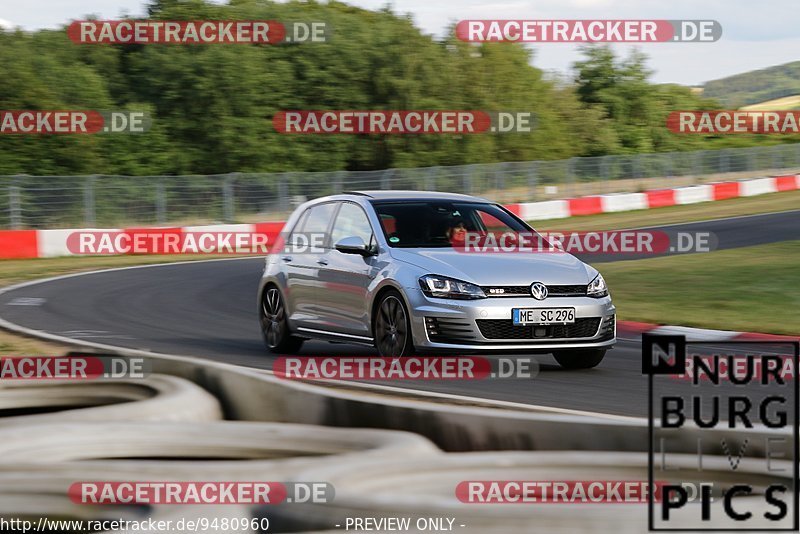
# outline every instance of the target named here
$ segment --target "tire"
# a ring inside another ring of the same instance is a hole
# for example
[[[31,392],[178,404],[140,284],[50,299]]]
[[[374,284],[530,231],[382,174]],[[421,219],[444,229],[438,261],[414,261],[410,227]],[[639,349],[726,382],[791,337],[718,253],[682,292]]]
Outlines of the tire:
[[[571,370],[578,369],[586,369],[593,368],[600,364],[606,353],[606,349],[586,349],[582,350],[573,350],[553,353],[554,357],[561,367]]]
[[[380,356],[400,357],[412,355],[415,350],[413,344],[410,316],[401,294],[395,290],[391,290],[382,295],[375,309],[373,324],[373,334],[376,347]]]
[[[279,289],[274,286],[268,286],[264,291],[259,309],[259,314],[262,333],[266,347],[272,354],[294,354],[301,348],[304,340],[291,335],[288,325],[285,304]]]

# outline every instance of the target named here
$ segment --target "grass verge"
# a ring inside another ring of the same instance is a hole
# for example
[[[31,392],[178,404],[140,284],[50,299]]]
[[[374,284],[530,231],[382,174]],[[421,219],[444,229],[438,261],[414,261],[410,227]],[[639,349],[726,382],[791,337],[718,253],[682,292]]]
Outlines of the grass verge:
[[[761,332],[795,335],[800,334],[798,311],[800,307],[800,269],[800,240],[780,243],[689,255],[607,263],[599,266],[610,287],[620,320],[627,320],[728,330]]]

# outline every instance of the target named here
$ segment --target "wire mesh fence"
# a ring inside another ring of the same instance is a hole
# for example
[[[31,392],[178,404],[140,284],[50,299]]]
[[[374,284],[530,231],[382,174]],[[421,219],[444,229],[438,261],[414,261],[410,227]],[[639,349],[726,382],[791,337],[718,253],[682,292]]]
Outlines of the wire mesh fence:
[[[204,224],[214,222],[249,222],[259,220],[278,220],[307,199],[350,190],[431,190],[479,195],[500,202],[520,202],[572,196],[669,187],[722,179],[738,179],[800,169],[800,147],[800,143],[708,151],[663,153],[574,158],[554,161],[511,162],[441,167],[387,169],[375,171],[291,172],[277,173],[234,173],[221,175],[166,176],[0,176],[0,228],[119,227],[128,226]]]

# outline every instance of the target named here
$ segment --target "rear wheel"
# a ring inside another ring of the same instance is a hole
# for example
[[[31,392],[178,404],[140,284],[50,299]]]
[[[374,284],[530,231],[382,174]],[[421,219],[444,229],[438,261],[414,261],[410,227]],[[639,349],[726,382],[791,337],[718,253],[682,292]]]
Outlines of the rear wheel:
[[[299,350],[304,340],[296,337],[292,336],[288,327],[286,310],[282,296],[276,287],[268,287],[263,295],[260,310],[260,317],[262,332],[266,346],[270,352],[278,354],[292,354]]]
[[[407,356],[412,354],[414,350],[411,332],[410,317],[400,294],[394,290],[384,294],[381,298],[376,309],[373,328],[376,348],[381,356]]]
[[[586,369],[593,368],[600,364],[606,353],[606,349],[586,349],[582,350],[575,350],[556,352],[552,354],[561,367],[568,369]]]

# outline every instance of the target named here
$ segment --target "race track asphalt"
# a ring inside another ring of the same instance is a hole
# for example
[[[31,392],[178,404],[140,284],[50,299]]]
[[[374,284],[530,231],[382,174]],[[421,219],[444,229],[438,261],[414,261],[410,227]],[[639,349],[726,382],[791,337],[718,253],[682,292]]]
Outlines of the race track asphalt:
[[[25,286],[0,294],[0,317],[17,325],[73,339],[162,353],[196,356],[249,367],[270,369],[274,359],[264,350],[255,310],[255,293],[264,261],[260,257],[218,261],[192,262],[97,272]],[[472,381],[424,382],[393,385],[461,395],[578,410],[636,416],[647,415],[647,379],[642,374],[640,341],[623,337],[598,368],[584,371],[563,371],[549,355],[536,356],[541,365],[537,378]],[[669,231],[711,231],[717,235],[719,249],[739,247],[800,238],[800,210],[780,213],[670,226]],[[375,354],[371,348],[314,341],[304,344],[302,355],[360,355]],[[788,348],[775,346],[763,349],[785,354]],[[584,258],[591,263],[606,261],[609,257]],[[716,347],[709,345],[697,350],[713,351]]]

